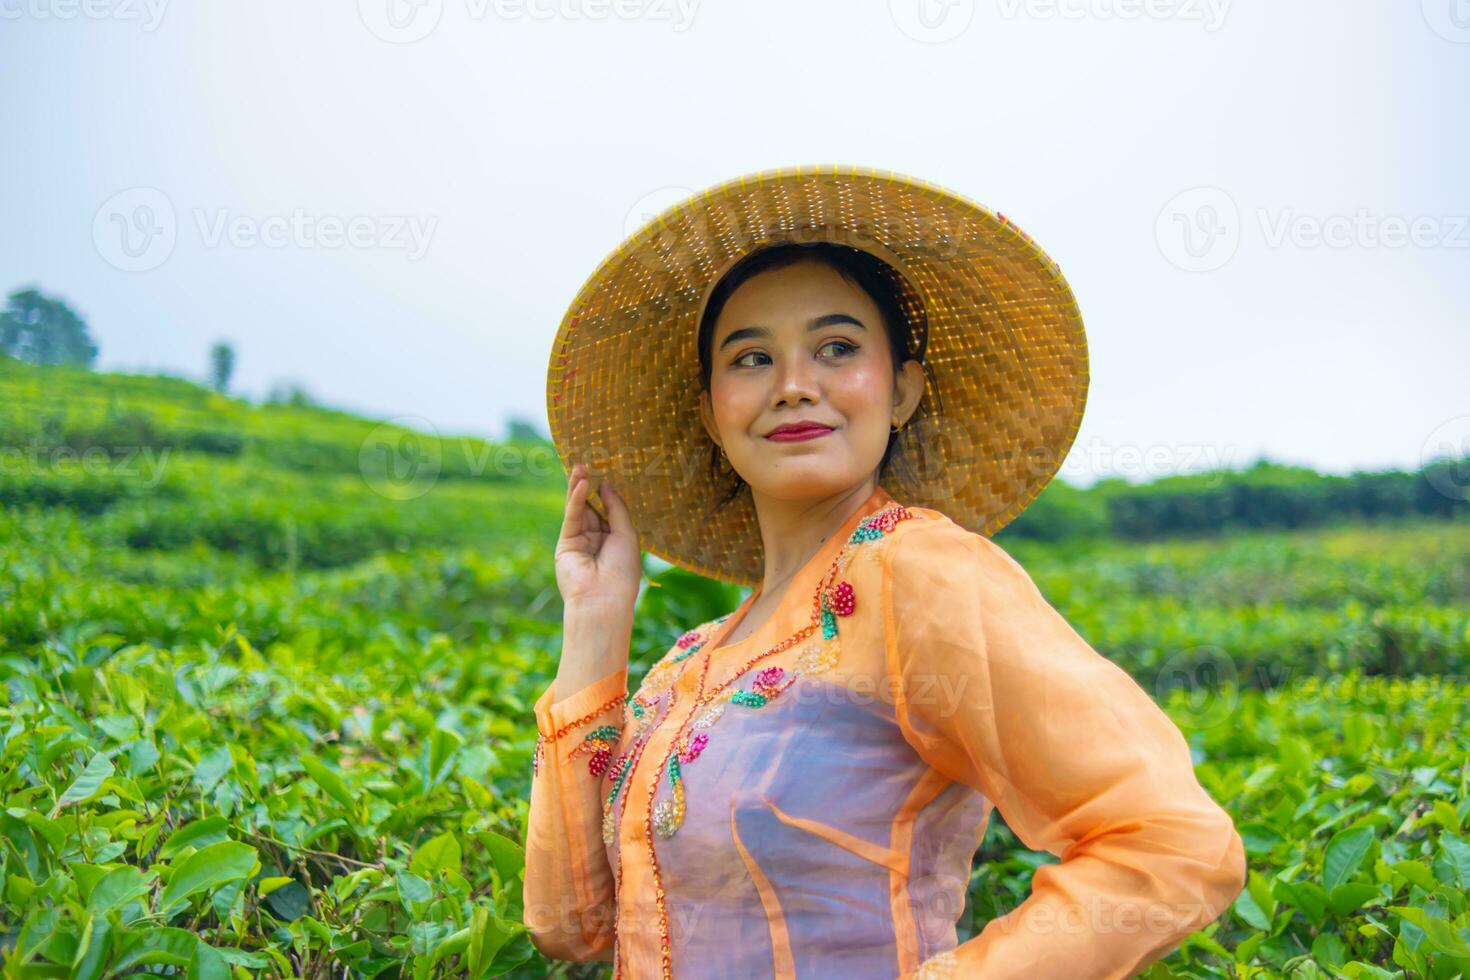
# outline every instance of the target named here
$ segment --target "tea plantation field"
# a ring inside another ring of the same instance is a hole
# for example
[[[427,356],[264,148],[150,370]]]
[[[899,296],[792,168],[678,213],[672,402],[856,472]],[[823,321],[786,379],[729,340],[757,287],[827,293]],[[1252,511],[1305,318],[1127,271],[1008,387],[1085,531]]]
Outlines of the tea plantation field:
[[[551,558],[565,487],[548,446],[437,439],[308,405],[251,405],[178,380],[27,367],[0,359],[0,782],[0,971],[6,977],[161,975],[196,977],[605,976],[606,964],[551,964],[533,951],[520,925],[521,851],[534,730],[529,706],[554,675],[561,613]],[[1202,783],[1234,816],[1249,850],[1250,884],[1230,911],[1147,974],[1158,977],[1470,977],[1470,521],[1457,518],[1136,543],[1047,544],[998,536],[1076,629],[1153,692],[1190,739]],[[634,641],[633,681],[685,628],[735,607],[742,593],[649,560]],[[997,819],[978,856],[960,938],[1022,901],[1036,866],[1055,858],[1025,851]]]

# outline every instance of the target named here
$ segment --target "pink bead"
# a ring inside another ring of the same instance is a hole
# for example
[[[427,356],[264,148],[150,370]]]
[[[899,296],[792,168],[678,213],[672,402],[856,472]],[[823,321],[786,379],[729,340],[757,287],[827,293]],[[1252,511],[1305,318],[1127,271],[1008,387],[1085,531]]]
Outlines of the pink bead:
[[[680,763],[686,763],[691,762],[698,757],[708,742],[708,732],[700,731],[691,739],[687,749],[679,755]]]
[[[886,533],[890,531],[902,520],[912,515],[904,507],[893,507],[880,513],[872,518],[872,525]]]
[[[777,666],[770,666],[759,671],[754,678],[753,685],[756,689],[773,688],[779,685],[785,674],[784,668]]]

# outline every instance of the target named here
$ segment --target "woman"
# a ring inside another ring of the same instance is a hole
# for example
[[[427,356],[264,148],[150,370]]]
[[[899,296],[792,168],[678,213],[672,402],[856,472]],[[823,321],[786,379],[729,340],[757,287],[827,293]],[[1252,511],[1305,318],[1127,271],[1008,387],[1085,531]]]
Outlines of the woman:
[[[1244,886],[1244,850],[1230,818],[1199,786],[1183,735],[1131,677],[1091,648],[1043,598],[1024,569],[987,536],[1018,514],[1055,472],[1079,425],[1088,372],[1079,315],[1058,266],[1008,220],[926,182],[854,168],[801,168],[733,180],[670,209],[622,245],[589,280],[561,326],[548,380],[553,435],[572,467],[555,568],[565,607],[563,652],[555,679],[534,705],[538,729],[527,838],[524,916],[537,948],[556,959],[612,960],[616,977],[1132,977],[1220,915]],[[628,697],[628,651],[644,547],[695,571],[754,586],[735,611],[687,630]],[[1027,846],[1062,858],[1037,870],[1026,902],[956,946],[972,859],[994,807]],[[613,471],[593,489],[587,458]]]

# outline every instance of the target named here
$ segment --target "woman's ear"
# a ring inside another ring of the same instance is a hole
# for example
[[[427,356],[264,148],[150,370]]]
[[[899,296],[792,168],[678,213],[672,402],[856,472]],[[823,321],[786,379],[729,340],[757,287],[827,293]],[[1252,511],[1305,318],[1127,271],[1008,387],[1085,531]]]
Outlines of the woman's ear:
[[[916,409],[923,395],[925,374],[922,362],[912,358],[904,361],[900,371],[896,373],[893,415],[900,425],[906,424]]]
[[[709,394],[707,390],[701,390],[699,396],[699,407],[701,420],[710,438],[717,446],[721,445],[715,425],[709,399]]]

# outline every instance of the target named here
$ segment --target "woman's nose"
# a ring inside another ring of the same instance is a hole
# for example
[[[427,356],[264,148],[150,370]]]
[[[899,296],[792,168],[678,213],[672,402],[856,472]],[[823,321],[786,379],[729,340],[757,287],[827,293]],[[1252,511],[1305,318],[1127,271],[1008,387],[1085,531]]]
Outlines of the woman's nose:
[[[813,365],[804,356],[789,356],[784,358],[777,368],[775,387],[775,395],[779,401],[793,401],[803,397],[815,398],[817,391],[816,377]]]

